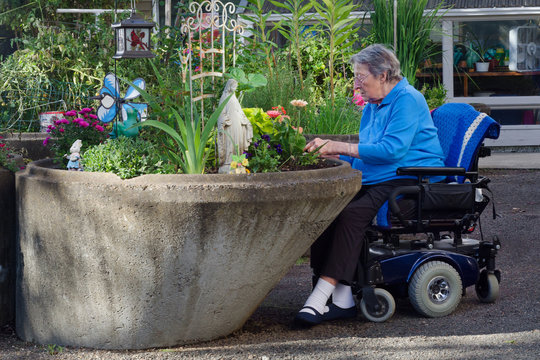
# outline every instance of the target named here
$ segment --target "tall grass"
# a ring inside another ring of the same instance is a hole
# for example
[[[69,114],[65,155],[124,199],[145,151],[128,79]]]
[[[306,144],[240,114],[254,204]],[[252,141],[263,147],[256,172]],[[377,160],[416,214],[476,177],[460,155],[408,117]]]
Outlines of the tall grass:
[[[401,64],[401,69],[403,74],[413,86],[416,84],[416,70],[419,64],[425,59],[436,54],[435,45],[430,39],[430,32],[434,30],[442,15],[441,11],[443,3],[442,1],[429,13],[424,16],[424,11],[429,0],[397,0],[397,48],[394,50]],[[371,32],[375,43],[381,43],[393,48],[394,40],[394,15],[393,1],[383,0],[373,0],[374,11],[371,15],[371,19],[373,26]]]
[[[300,124],[304,129],[304,133],[311,134],[325,134],[329,135],[346,134],[358,134],[362,113],[359,107],[351,103],[350,99],[342,96],[336,96],[334,100],[336,105],[332,105],[331,99],[327,98],[322,104],[315,108],[310,108],[302,119]]]

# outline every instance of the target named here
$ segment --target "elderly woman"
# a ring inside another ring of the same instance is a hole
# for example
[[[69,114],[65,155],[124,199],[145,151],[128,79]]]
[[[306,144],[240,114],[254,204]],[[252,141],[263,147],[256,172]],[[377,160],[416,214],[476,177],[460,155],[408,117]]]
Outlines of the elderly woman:
[[[311,264],[319,280],[304,306],[296,316],[295,321],[303,325],[315,325],[327,320],[356,317],[356,307],[350,287],[365,242],[364,235],[368,226],[395,187],[414,184],[414,179],[396,175],[396,168],[411,166],[443,166],[443,154],[427,104],[422,94],[412,87],[400,74],[400,64],[393,52],[381,45],[375,43],[353,56],[351,60],[354,72],[354,86],[368,103],[362,114],[358,145],[316,138],[306,145],[305,150],[311,152],[323,145],[318,151],[322,156],[339,158],[350,162],[352,167],[362,171],[363,187],[332,224],[321,236],[312,247]],[[326,306],[331,295],[333,302]],[[441,177],[430,181],[441,181]]]

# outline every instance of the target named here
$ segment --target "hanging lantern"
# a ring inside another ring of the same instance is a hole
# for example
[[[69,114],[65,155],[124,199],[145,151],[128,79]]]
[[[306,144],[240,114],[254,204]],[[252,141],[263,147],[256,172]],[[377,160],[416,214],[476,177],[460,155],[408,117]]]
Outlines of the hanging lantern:
[[[116,52],[113,59],[130,58],[152,58],[156,56],[151,51],[151,29],[154,27],[155,23],[151,22],[147,22],[134,11],[132,11],[131,17],[121,22],[112,24],[112,26],[115,30],[116,42]]]

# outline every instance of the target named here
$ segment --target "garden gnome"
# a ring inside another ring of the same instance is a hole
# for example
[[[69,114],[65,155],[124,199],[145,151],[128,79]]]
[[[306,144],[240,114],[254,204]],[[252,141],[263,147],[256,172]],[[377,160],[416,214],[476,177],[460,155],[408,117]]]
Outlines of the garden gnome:
[[[80,163],[81,155],[80,157],[80,152],[82,145],[82,141],[78,139],[73,144],[70,149],[70,155],[64,155],[65,157],[69,159],[69,161],[67,165],[67,169],[73,171],[83,171],[82,167]]]
[[[253,137],[253,129],[251,123],[244,113],[238,100],[235,94],[238,85],[237,81],[233,79],[229,79],[226,84],[225,88],[219,103],[225,101],[229,95],[232,95],[218,119],[218,139],[219,173],[229,173],[233,155],[239,156],[247,150]]]

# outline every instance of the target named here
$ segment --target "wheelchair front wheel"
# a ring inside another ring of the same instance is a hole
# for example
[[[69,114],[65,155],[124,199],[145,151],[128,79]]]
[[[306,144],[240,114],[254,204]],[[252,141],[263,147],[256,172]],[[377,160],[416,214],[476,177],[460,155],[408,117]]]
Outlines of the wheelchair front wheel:
[[[374,309],[367,305],[363,297],[360,303],[360,308],[363,315],[367,320],[374,322],[383,322],[389,319],[394,314],[396,307],[395,301],[392,295],[387,291],[381,288],[375,288],[374,291],[376,297],[380,304],[380,309]]]
[[[429,261],[418,268],[414,274],[409,285],[408,294],[412,305],[418,313],[428,317],[440,317],[445,316],[451,313],[457,308],[462,296],[462,284],[461,277],[453,267],[447,263],[440,261]]]
[[[480,274],[479,279],[475,286],[477,296],[481,302],[486,303],[494,303],[499,296],[499,282],[495,274],[489,273],[484,269]]]

